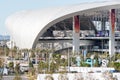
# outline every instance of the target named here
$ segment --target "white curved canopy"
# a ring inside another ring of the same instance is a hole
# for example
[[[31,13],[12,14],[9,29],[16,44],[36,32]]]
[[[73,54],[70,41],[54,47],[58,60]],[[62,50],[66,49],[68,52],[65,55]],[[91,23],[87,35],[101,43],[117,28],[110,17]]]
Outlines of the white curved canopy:
[[[20,48],[26,48],[31,49],[29,48],[34,48],[39,38],[43,33],[44,31],[54,24],[60,21],[73,16],[75,15],[79,15],[83,13],[84,12],[92,12],[92,10],[103,10],[107,9],[107,10],[115,8],[120,8],[120,2],[118,1],[111,1],[107,2],[99,2],[89,3],[73,5],[61,7],[54,8],[50,8],[41,10],[31,10],[18,12],[10,16],[6,19],[6,25],[11,34],[11,36],[14,40],[15,41],[17,46]]]

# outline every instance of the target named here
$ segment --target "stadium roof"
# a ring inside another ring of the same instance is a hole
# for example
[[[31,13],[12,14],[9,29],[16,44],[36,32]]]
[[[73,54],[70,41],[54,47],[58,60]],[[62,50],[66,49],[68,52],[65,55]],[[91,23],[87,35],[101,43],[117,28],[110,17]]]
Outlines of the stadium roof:
[[[6,19],[6,25],[11,34],[11,36],[14,40],[15,41],[17,46],[20,48],[34,48],[37,43],[39,38],[45,31],[47,29],[54,24],[63,20],[67,18],[69,18],[75,15],[82,15],[84,13],[88,13],[88,15],[91,15],[92,13],[92,11],[107,10],[116,8],[120,8],[120,1],[103,1],[105,2],[100,2],[86,3],[74,5],[59,7],[43,9],[44,10],[26,10],[18,12],[17,12],[14,14],[13,14]]]

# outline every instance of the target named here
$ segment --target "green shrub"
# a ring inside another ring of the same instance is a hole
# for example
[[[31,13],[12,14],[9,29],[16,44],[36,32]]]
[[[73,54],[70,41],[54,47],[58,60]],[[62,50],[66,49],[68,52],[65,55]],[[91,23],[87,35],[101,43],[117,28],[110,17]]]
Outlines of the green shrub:
[[[117,70],[120,70],[120,63],[119,62],[115,62],[114,64],[114,68]]]
[[[114,67],[115,69],[120,71],[120,62],[109,62],[108,66],[110,67]]]
[[[90,67],[90,65],[86,63],[81,61],[81,66],[84,67]]]

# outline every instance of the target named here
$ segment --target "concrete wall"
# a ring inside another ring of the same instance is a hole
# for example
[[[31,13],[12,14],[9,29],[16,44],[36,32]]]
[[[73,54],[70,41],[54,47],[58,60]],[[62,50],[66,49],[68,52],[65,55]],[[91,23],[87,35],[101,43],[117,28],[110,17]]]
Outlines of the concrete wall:
[[[104,73],[69,73],[65,74],[40,74],[37,76],[37,80],[52,80],[50,79],[46,79],[46,76],[52,76],[53,78],[53,80],[79,80],[77,79],[82,80],[110,80],[110,75],[112,74]],[[113,73],[112,76],[112,78],[117,78],[117,80],[120,80],[120,73]],[[66,76],[67,79],[65,79]]]

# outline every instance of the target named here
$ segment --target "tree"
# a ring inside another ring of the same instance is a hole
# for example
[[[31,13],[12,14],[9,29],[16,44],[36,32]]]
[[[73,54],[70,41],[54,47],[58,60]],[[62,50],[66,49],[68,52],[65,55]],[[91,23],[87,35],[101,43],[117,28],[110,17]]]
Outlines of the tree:
[[[16,74],[16,75],[13,80],[22,80],[22,79],[19,74]]]
[[[3,49],[4,48],[0,47],[0,55],[3,55]]]
[[[31,50],[31,55],[30,56],[31,58],[35,58],[35,54],[34,50]]]
[[[53,57],[53,61],[51,62],[56,63],[56,70],[58,70],[58,69],[61,65],[61,54],[55,53],[51,56]]]
[[[14,69],[14,63],[13,62],[9,62],[9,67],[10,69]]]
[[[116,61],[118,59],[120,59],[120,53],[116,53],[115,56]]]
[[[17,57],[18,59],[22,58],[22,52],[21,54],[22,51],[21,50],[17,50]]]
[[[7,46],[6,48],[6,56],[8,56],[10,51],[10,50]]]
[[[12,54],[12,58],[15,58],[17,54],[17,47],[15,46],[12,50],[11,48]]]
[[[61,54],[55,54],[57,53],[53,54],[53,57],[56,62],[57,63],[61,64],[60,63]]]
[[[64,73],[68,70],[66,70],[66,66],[68,66],[68,60],[63,58],[61,59],[60,60],[60,65],[62,68],[62,73]],[[58,67],[60,66],[56,67],[56,69],[60,68]],[[58,65],[57,62],[56,65]]]
[[[0,58],[0,68],[2,68],[4,64],[3,61],[4,63],[3,59]],[[0,80],[2,80],[3,75],[1,71],[0,74]]]
[[[29,65],[29,67],[32,68],[33,66],[33,64],[30,60]]]
[[[35,70],[32,66],[29,70],[29,72],[31,76],[35,75]]]
[[[53,62],[51,62],[50,65],[50,73],[56,72],[55,71],[57,68],[56,64]]]
[[[99,67],[100,66],[99,63],[98,59],[95,59],[94,67]]]
[[[95,67],[99,67],[100,66],[99,63],[98,59],[99,57],[97,53],[95,54],[93,55],[95,55],[94,58],[95,62],[94,65]]]
[[[29,75],[28,80],[36,80],[37,75],[36,77],[35,73],[35,68],[34,67],[30,67],[28,75]]]
[[[3,59],[0,59],[0,68],[3,67]]]
[[[46,62],[40,61],[38,65],[38,69],[41,74],[43,72],[41,71],[45,69],[48,68],[48,64],[44,63]]]
[[[87,53],[86,57],[87,56],[89,59],[91,55],[91,54],[92,53]]]
[[[70,64],[76,64],[77,62],[76,61],[76,57],[71,57],[72,63]]]
[[[15,69],[15,71],[17,74],[20,73],[20,64],[18,64],[20,63],[16,64]]]

